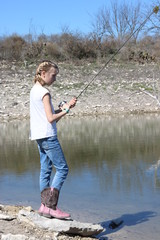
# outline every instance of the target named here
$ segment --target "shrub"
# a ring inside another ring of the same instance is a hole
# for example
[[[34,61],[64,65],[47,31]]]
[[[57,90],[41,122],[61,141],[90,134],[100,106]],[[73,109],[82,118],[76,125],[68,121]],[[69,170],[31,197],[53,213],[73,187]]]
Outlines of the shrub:
[[[57,60],[64,60],[64,56],[63,55],[62,50],[56,43],[48,42],[47,42],[45,46],[45,49],[44,54],[47,59],[47,57],[49,58],[53,58]]]
[[[60,41],[63,46],[64,51],[65,55],[66,55],[71,58],[76,59],[91,58],[95,58],[97,57],[93,42],[93,41],[87,38],[84,38],[80,36],[77,34],[76,35],[68,34],[67,35],[66,33],[61,36],[61,41]]]
[[[35,59],[39,57],[41,57],[42,53],[44,47],[42,42],[32,42],[32,43],[27,45],[26,48],[24,56],[24,58],[28,60],[29,59]]]
[[[94,61],[98,58],[103,60],[111,54],[114,54],[121,45],[122,47],[122,42],[119,42],[118,39],[110,38],[106,38],[101,41],[96,39],[92,34],[85,36],[79,33],[74,34],[70,32],[66,32],[58,35],[45,36],[47,35],[41,35],[34,40],[31,34],[27,35],[23,38],[15,34],[12,35],[12,36],[0,38],[0,59],[11,60],[33,61],[39,59],[44,59],[48,58],[51,59],[62,60],[60,61],[71,59],[75,60],[88,59],[91,61]],[[137,42],[133,41],[129,41],[118,54],[117,59],[124,61],[151,62],[160,59],[160,38],[159,34],[154,36],[146,36],[140,39]]]
[[[21,37],[15,34],[2,40],[0,46],[0,55],[1,59],[9,59],[20,60],[22,56],[22,53],[26,45],[26,44],[25,40]]]

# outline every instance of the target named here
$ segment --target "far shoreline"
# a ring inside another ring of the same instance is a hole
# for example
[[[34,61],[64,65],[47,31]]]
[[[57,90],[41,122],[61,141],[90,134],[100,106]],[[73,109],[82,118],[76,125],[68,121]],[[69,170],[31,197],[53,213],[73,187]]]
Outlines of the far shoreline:
[[[160,114],[160,104],[159,100],[160,90],[159,83],[160,69],[158,63],[152,64],[138,64],[133,62],[127,63],[120,63],[116,62],[106,67],[103,71],[79,98],[75,107],[66,117],[107,116],[114,116],[138,114]],[[0,75],[1,73],[0,86],[1,101],[0,110],[0,118],[1,122],[8,122],[18,120],[23,121],[24,119],[29,120],[29,99],[30,91],[33,85],[33,78],[35,71],[35,64],[26,67],[18,65],[14,62],[0,62],[1,64]],[[99,63],[95,64],[72,65],[68,63],[59,63],[60,72],[54,85],[49,88],[52,98],[54,108],[57,109],[60,102],[63,100],[69,101],[74,96],[78,96],[86,86],[90,80],[103,65]]]

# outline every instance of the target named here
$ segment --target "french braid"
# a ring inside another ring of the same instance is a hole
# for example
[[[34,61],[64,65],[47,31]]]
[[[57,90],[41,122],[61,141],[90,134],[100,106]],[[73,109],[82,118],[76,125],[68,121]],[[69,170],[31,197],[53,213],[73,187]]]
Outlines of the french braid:
[[[46,84],[45,83],[41,76],[41,72],[44,71],[46,72],[50,70],[50,68],[54,67],[57,71],[58,74],[59,70],[58,67],[54,62],[48,61],[44,61],[40,63],[36,71],[36,72],[34,80],[35,83],[38,81],[42,86]]]

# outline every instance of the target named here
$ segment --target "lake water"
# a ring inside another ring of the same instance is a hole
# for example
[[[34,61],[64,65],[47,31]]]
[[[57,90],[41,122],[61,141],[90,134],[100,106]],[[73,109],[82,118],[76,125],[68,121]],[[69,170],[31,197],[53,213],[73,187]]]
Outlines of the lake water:
[[[57,124],[59,138],[70,169],[67,179],[61,191],[59,205],[62,209],[70,212],[74,219],[89,222],[101,222],[104,224],[115,218],[123,218],[124,222],[123,229],[127,229],[127,234],[133,231],[136,239],[150,239],[150,234],[152,239],[159,239],[160,230],[159,226],[160,218],[160,115],[146,115],[140,116],[132,115],[134,116],[111,117],[110,116],[75,118],[71,117],[65,118]],[[39,180],[39,155],[36,143],[29,140],[29,121],[17,121],[9,123],[0,123],[0,204],[31,205],[34,209],[38,209],[40,205]],[[135,228],[138,234],[136,237]]]

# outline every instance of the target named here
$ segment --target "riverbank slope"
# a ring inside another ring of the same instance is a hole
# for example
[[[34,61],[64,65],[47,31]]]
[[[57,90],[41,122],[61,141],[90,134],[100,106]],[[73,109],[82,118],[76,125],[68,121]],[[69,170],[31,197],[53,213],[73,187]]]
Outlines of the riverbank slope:
[[[160,69],[158,64],[146,64],[140,65],[136,63],[114,63],[106,67],[79,98],[76,107],[71,111],[69,115],[76,115],[81,116],[85,115],[114,114],[146,113],[160,112],[160,107],[158,97],[160,93],[159,81]],[[0,93],[1,97],[0,116],[1,121],[9,121],[15,119],[20,119],[29,118],[29,96],[30,90],[33,85],[33,79],[37,65],[33,64],[26,66],[21,63],[12,62],[8,63],[4,61],[0,61]],[[56,83],[49,87],[55,109],[62,100],[70,100],[71,97],[78,96],[81,92],[103,66],[103,64],[83,63],[77,65],[70,63],[58,63],[60,72],[58,75]]]

